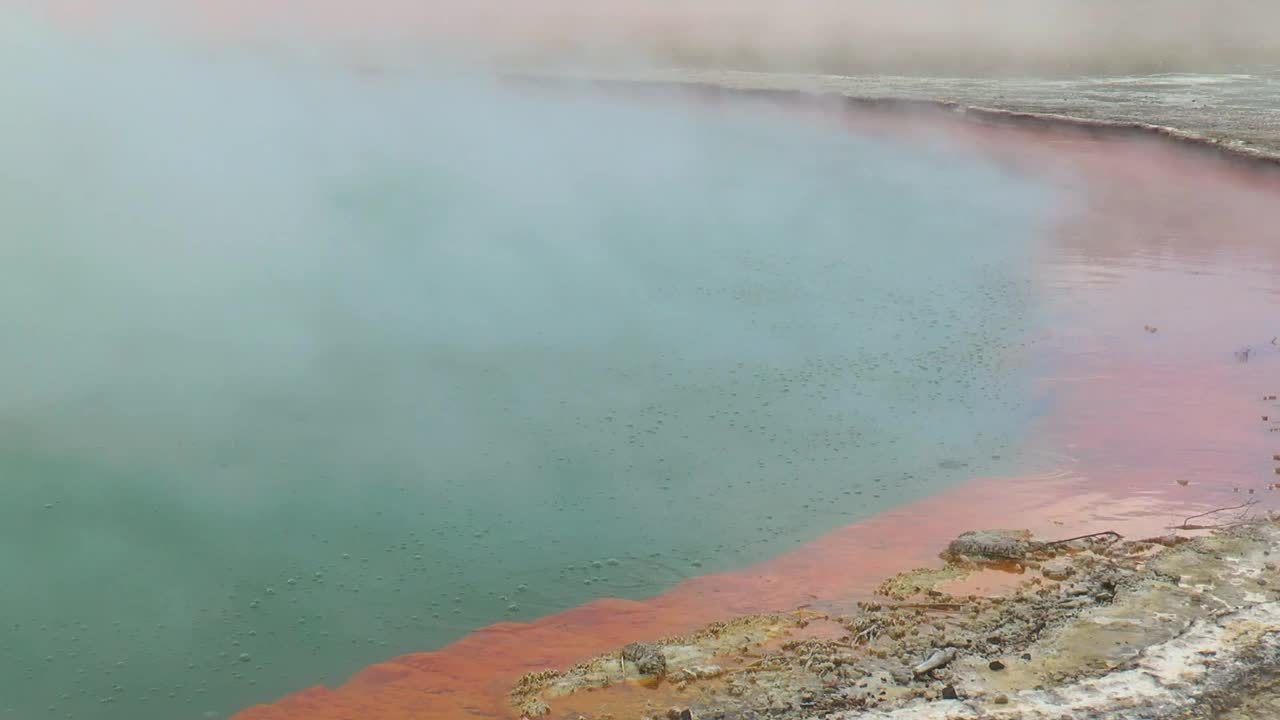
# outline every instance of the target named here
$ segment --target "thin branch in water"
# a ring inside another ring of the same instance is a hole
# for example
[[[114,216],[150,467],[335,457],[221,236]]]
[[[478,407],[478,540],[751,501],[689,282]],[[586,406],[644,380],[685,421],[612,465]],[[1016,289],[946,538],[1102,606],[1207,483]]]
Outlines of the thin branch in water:
[[[1260,502],[1255,499],[1251,499],[1237,505],[1225,507],[1217,508],[1195,515],[1186,518],[1181,525],[1171,526],[1170,529],[1193,530],[1211,529],[1240,524],[1243,520],[1225,525],[1216,524],[1212,525],[1192,525],[1190,521],[1200,518],[1226,511],[1246,509],[1243,515],[1247,517],[1248,513],[1248,509]]]
[[[1175,534],[1167,536],[1160,536],[1145,538],[1138,541],[1140,543],[1146,543],[1160,545],[1167,547],[1174,547],[1182,543],[1191,541],[1191,538],[1179,536]]]
[[[1050,546],[1063,544],[1075,541],[1100,537],[1109,536],[1113,538],[1112,543],[1116,542],[1123,539],[1124,535],[1112,530],[1105,531],[1094,533],[1058,540],[1047,542],[1046,545]]]
[[[1205,525],[1193,524],[1188,524],[1177,526],[1169,526],[1170,529],[1187,531],[1206,530],[1217,530],[1228,529],[1248,524],[1250,520],[1243,520],[1239,521],[1226,523]]]

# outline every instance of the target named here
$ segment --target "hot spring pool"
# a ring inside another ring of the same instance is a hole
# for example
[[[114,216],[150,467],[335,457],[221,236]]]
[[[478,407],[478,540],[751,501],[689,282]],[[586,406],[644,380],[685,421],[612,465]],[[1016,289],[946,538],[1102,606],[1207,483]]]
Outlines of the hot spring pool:
[[[1039,310],[1031,275],[1049,191],[948,143],[895,142],[801,122],[747,102],[717,108],[541,94],[414,73],[373,77],[314,63],[162,55],[138,50],[78,51],[49,42],[8,52],[61,77],[58,87],[4,64],[0,146],[9,163],[0,178],[0,326],[9,340],[0,361],[0,568],[11,581],[1,595],[0,716],[138,720],[213,717],[317,683],[337,683],[363,665],[407,651],[433,649],[494,621],[532,618],[600,597],[646,597],[690,576],[741,567],[962,479],[1018,469],[1024,426],[1038,411],[1023,349]]]

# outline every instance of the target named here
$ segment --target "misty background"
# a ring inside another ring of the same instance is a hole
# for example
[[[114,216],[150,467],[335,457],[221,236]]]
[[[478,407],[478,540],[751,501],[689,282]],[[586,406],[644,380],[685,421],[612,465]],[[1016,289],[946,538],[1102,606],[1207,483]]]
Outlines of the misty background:
[[[511,68],[527,69],[529,65],[591,67],[688,67],[848,74],[871,73],[945,75],[1056,75],[1234,71],[1249,66],[1280,66],[1280,5],[1268,0],[1019,0],[685,0],[374,0],[357,4],[346,0],[196,0],[182,4],[151,0],[3,0],[7,4],[75,25],[97,26],[143,22],[200,35],[268,45],[330,43],[360,55],[384,56],[389,48],[442,51]]]

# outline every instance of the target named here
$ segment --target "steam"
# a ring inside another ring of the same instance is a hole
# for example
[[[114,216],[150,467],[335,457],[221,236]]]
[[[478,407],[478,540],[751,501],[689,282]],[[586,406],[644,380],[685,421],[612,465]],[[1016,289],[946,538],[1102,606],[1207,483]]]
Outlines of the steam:
[[[376,0],[360,3],[338,0],[297,3],[284,0],[200,0],[183,4],[148,0],[51,0],[30,5],[69,22],[106,23],[123,18],[185,28],[198,33],[256,42],[328,41],[360,53],[384,54],[389,46],[450,51],[508,66],[539,64],[609,65],[634,64],[837,73],[964,74],[1125,73],[1229,70],[1245,65],[1280,64],[1274,28],[1280,25],[1280,6],[1264,0],[1175,1],[1155,0],[811,0],[780,2],[773,0],[473,0]]]
[[[1007,359],[1022,346],[1031,308],[1026,270],[1043,200],[1040,189],[959,148],[880,142],[745,103],[717,107],[516,89],[444,52],[425,62],[407,45],[365,50],[398,70],[374,73],[353,65],[350,54],[289,39],[266,49],[128,27],[68,30],[68,18],[7,23],[0,34],[0,488],[0,571],[34,581],[0,597],[11,652],[0,654],[3,711],[132,719],[229,711],[319,682],[338,682],[364,663],[439,646],[493,620],[528,618],[604,595],[647,596],[684,576],[742,565],[1011,457],[1029,410]],[[316,28],[335,21],[332,4],[313,9]]]

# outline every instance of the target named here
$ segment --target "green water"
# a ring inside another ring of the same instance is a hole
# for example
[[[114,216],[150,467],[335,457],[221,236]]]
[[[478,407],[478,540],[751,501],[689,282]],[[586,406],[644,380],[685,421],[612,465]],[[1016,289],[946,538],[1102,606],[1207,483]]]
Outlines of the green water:
[[[561,95],[545,97],[418,73],[372,78],[321,64],[134,50],[72,51],[54,41],[8,51],[0,76],[0,332],[0,577],[0,718],[64,717],[135,720],[213,717],[316,683],[337,683],[363,665],[406,651],[434,649],[490,621],[531,618],[602,596],[645,597],[691,575],[746,566],[870,514],[1016,461],[1021,428],[1033,411],[1017,356],[1033,317],[1028,272],[1045,199],[1039,190],[945,144],[912,147],[821,128],[750,106],[711,109]]]

